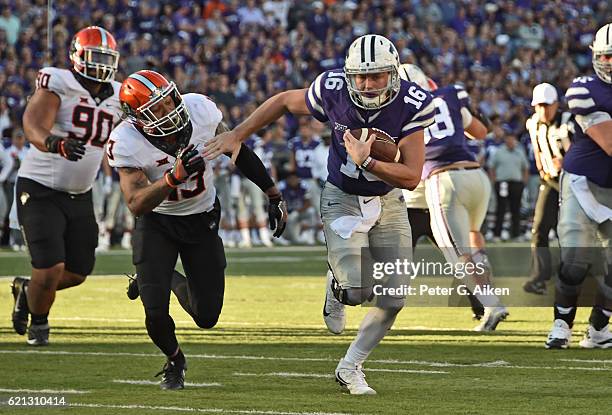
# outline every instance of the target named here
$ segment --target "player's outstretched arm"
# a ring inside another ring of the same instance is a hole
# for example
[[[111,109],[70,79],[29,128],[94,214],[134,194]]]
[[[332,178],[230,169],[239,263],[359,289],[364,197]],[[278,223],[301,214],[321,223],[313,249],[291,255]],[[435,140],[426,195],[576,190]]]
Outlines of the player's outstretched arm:
[[[285,229],[288,215],[285,204],[280,193],[259,157],[250,149],[246,145],[242,144],[235,158],[235,163],[237,167],[247,178],[258,186],[268,197],[269,201],[268,208],[270,227],[274,232],[272,236],[280,237]]]
[[[361,166],[382,180],[395,187],[405,189],[412,190],[417,187],[420,181],[424,160],[425,149],[424,140],[424,130],[419,130],[403,138],[400,142],[398,146],[402,156],[402,161],[398,163],[375,160],[369,162],[367,166],[363,164],[369,156],[374,137],[372,137],[365,142],[361,142],[346,131],[343,138],[348,153],[354,161],[356,165]]]
[[[207,159],[211,160],[225,153],[232,153],[235,160],[235,152],[240,148],[240,143],[246,140],[250,135],[272,123],[282,116],[286,112],[290,112],[297,115],[309,115],[310,112],[306,104],[306,98],[307,89],[297,89],[283,92],[273,96],[267,100],[252,113],[247,119],[230,131],[218,135],[206,143],[203,154]]]

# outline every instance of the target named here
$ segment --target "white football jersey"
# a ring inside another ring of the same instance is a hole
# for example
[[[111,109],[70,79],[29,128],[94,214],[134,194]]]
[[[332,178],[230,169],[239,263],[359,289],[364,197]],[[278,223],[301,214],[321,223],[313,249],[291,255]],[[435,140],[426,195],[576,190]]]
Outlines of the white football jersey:
[[[52,189],[75,194],[84,193],[91,188],[101,163],[105,144],[113,127],[119,123],[121,113],[119,97],[120,83],[112,80],[114,94],[101,102],[97,102],[77,80],[74,74],[69,70],[52,67],[45,67],[38,72],[37,88],[44,88],[58,95],[61,102],[51,133],[57,136],[75,138],[85,142],[86,151],[82,159],[76,161],[70,161],[55,153],[43,152],[32,146],[18,172],[18,177],[28,178]]]
[[[130,122],[124,121],[113,130],[107,145],[107,153],[110,165],[117,168],[126,167],[141,169],[151,183],[161,179],[164,175],[173,165],[176,159],[154,146]],[[213,169],[207,160],[207,165],[204,172],[192,175],[189,180],[179,186],[165,199],[153,211],[161,214],[181,216],[200,213],[210,211],[213,207],[216,195]],[[183,95],[183,99],[191,120],[193,130],[189,143],[195,145],[201,153],[204,143],[214,137],[217,128],[222,119],[222,114],[213,102],[204,95],[191,93]]]

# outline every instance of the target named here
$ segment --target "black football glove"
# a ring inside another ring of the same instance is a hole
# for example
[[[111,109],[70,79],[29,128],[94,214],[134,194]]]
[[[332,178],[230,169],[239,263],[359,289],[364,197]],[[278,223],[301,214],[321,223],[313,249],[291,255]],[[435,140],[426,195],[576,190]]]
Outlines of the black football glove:
[[[277,192],[269,196],[268,212],[269,218],[269,225],[271,230],[274,231],[273,236],[276,237],[280,237],[284,231],[285,227],[286,227],[288,215],[285,201],[282,198],[281,194]]]
[[[86,150],[84,142],[71,138],[65,138],[51,135],[46,138],[45,143],[48,152],[56,153],[70,161],[79,161],[84,155]]]
[[[173,187],[175,187],[186,181],[190,176],[197,172],[201,172],[205,170],[205,162],[198,151],[193,144],[189,144],[188,146],[180,150],[176,157],[175,163],[169,172],[166,173],[166,181]]]

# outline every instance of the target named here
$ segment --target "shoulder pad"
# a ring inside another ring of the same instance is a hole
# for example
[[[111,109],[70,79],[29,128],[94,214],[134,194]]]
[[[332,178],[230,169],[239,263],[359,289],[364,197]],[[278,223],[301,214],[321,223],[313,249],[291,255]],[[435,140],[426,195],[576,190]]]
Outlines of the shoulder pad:
[[[141,167],[139,159],[137,155],[143,148],[145,139],[136,129],[133,125],[126,121],[122,121],[111,133],[107,145],[107,155],[109,160],[109,164],[113,167]]]

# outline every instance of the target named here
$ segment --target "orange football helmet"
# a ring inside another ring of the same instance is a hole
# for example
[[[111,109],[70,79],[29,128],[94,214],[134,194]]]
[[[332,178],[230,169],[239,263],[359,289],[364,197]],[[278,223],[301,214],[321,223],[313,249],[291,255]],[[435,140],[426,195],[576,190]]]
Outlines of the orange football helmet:
[[[184,102],[174,82],[170,82],[162,75],[154,71],[142,70],[129,75],[123,82],[120,91],[120,98],[121,106],[127,120],[143,131],[150,138],[166,137],[180,132],[190,125],[190,117]],[[177,134],[176,139],[181,140],[187,134]],[[172,142],[171,146],[186,144]],[[161,140],[156,140],[155,145],[160,144]]]
[[[97,82],[109,82],[113,80],[118,67],[119,54],[116,42],[113,36],[106,29],[96,26],[89,26],[76,33],[72,40],[70,50],[70,57],[74,70],[84,77]]]

